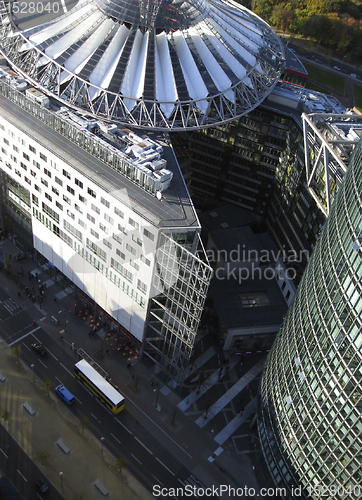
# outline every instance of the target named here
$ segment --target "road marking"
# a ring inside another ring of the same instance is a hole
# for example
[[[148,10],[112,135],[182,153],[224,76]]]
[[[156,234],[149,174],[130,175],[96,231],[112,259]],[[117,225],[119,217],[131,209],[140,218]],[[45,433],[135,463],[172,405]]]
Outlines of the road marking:
[[[38,360],[46,369],[47,367],[44,362],[42,362],[39,358]]]
[[[50,351],[48,349],[48,353],[57,361],[59,361],[57,357]]]
[[[174,476],[176,475],[164,464],[163,463],[163,462],[156,457],[155,457],[158,462],[167,470]]]
[[[141,466],[142,464],[142,462],[136,457],[131,453],[131,455]]]
[[[27,482],[27,480],[19,470],[17,468],[17,471],[23,479]]]
[[[92,417],[93,417],[97,420],[99,419],[92,413],[91,412]]]
[[[38,326],[38,327],[29,332],[20,338],[16,340],[9,344],[9,347],[12,347],[15,343],[19,342],[30,335],[34,332],[40,329],[40,326]]]
[[[60,364],[74,379],[75,377],[75,376],[71,371],[70,373],[70,369],[69,371],[61,362]]]
[[[132,432],[121,422],[116,418],[114,419],[128,432],[131,436],[132,434]]]
[[[46,319],[46,315],[45,317],[43,317],[40,319],[38,320],[41,322],[45,320]]]
[[[120,445],[121,443],[121,441],[119,440],[111,433],[111,435]]]
[[[132,401],[132,404],[144,415],[152,422],[152,424],[156,426],[159,430],[163,432],[163,434],[181,449],[189,458],[193,458],[190,454],[186,452],[184,448],[180,445],[173,439],[159,426],[153,421],[152,420],[150,416],[148,415],[139,407]]]
[[[152,456],[153,454],[153,452],[148,449],[135,435],[135,439],[148,451]]]
[[[4,451],[0,448],[0,450],[7,459],[9,458]]]
[[[28,351],[32,351],[31,350],[24,342],[23,345]]]
[[[155,479],[157,482],[157,484],[159,484],[163,486],[165,485],[157,478],[157,477],[152,474],[152,475]]]
[[[84,404],[76,397],[75,398],[80,404]]]
[[[55,375],[55,377],[61,385],[63,385],[62,381],[57,377]]]

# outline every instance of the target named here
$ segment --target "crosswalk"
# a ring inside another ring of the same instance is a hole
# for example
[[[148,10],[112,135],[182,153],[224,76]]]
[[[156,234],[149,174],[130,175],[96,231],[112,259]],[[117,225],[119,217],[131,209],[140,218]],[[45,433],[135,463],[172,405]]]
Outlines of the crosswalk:
[[[20,307],[20,306],[16,301],[11,298],[7,298],[3,303],[4,308],[13,315]]]

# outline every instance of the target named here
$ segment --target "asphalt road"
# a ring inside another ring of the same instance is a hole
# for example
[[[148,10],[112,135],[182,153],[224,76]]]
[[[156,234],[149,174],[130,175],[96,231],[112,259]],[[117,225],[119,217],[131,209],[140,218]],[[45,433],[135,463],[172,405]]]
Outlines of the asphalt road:
[[[45,476],[6,430],[3,425],[0,425],[0,469],[11,481],[16,488],[26,500],[37,500],[45,498],[36,490],[36,483],[38,479],[43,479],[44,482],[48,482]],[[62,496],[55,488],[50,485],[47,497],[52,500],[62,500]]]
[[[0,289],[0,333],[10,347],[20,345],[22,349],[21,358],[30,368],[33,364],[34,375],[42,381],[52,381],[54,386],[64,384],[76,398],[76,403],[70,407],[64,405],[79,420],[84,417],[88,418],[89,429],[101,444],[102,436],[104,445],[115,457],[124,456],[128,458],[128,469],[151,493],[153,485],[158,484],[163,487],[174,488],[188,484],[203,487],[202,483],[142,425],[127,411],[127,401],[125,411],[115,416],[96,399],[73,374],[74,365],[78,357],[69,344],[65,342],[62,348],[41,326],[41,318],[35,326],[23,307],[22,297],[17,300],[12,299],[5,289]],[[40,476],[36,467],[31,467],[27,464],[26,469],[27,482],[33,485]],[[17,460],[8,465],[9,478],[17,485],[19,484]],[[46,349],[48,353],[46,357],[41,357],[30,347],[33,342],[41,343]],[[31,459],[22,458],[22,463],[26,463]],[[2,435],[0,444],[4,449]]]

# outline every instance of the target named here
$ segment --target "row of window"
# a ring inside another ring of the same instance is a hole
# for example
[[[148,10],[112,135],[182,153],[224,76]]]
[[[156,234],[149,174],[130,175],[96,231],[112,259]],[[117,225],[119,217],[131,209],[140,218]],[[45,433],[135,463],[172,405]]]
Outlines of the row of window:
[[[105,266],[95,257],[73,240],[70,236],[65,233],[49,219],[36,209],[33,207],[33,215],[38,220],[67,244],[72,248],[88,262],[125,293],[143,308],[145,307],[146,303],[145,299],[141,294],[137,292],[127,283]],[[143,293],[147,293],[147,285],[140,280],[138,280],[137,285],[138,290]],[[115,261],[113,261],[114,268],[118,273],[121,265]]]

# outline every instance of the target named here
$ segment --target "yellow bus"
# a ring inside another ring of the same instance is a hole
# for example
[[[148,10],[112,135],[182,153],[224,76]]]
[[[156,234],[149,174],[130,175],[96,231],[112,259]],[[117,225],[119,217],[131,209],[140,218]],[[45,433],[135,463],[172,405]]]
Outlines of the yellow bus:
[[[125,398],[120,394],[116,388],[112,385],[93,368],[86,360],[83,359],[75,364],[74,374],[103,404],[115,414],[121,413],[125,406]]]

